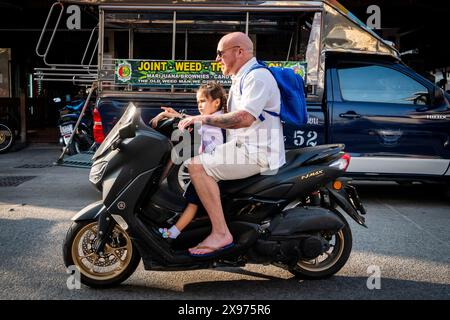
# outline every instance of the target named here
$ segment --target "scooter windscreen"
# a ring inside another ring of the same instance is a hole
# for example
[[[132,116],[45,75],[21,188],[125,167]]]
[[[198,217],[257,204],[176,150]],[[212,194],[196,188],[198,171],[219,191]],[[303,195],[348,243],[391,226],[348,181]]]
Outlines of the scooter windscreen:
[[[116,141],[119,137],[119,133],[120,129],[126,126],[131,123],[134,119],[135,115],[137,111],[136,107],[133,102],[130,102],[127,108],[122,116],[112,129],[103,142],[99,147],[93,157],[94,160],[103,154],[106,150],[110,148],[114,141]]]

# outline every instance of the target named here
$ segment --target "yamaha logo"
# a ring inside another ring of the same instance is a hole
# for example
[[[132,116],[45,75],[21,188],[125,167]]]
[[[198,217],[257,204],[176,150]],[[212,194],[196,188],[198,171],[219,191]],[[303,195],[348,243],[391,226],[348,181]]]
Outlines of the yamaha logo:
[[[318,176],[324,174],[324,171],[322,170],[317,170],[319,171],[315,171],[307,174],[303,176],[301,176],[301,180],[307,179]]]
[[[119,202],[118,202],[117,207],[119,210],[123,210],[127,207],[126,206],[125,202],[121,201]]]

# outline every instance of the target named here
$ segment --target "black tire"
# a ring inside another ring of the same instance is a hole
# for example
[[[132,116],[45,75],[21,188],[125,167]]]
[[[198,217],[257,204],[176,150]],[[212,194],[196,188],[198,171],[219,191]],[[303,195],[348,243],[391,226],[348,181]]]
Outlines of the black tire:
[[[94,140],[90,137],[89,133],[84,129],[81,129],[81,134],[75,134],[73,138],[71,143],[67,149],[67,154],[69,155],[73,155],[90,150],[93,144],[94,144]]]
[[[73,138],[71,143],[67,149],[67,153],[69,156],[77,154],[81,152],[82,152],[82,150],[79,139],[76,134]]]
[[[78,146],[76,140],[76,138],[75,135],[70,144],[67,148],[66,151],[67,155],[71,156],[79,153],[78,150]]]
[[[322,264],[322,262],[318,265],[310,264],[305,261],[299,261],[295,267],[288,269],[297,279],[312,280],[317,280],[329,278],[338,272],[346,263],[351,253],[352,247],[352,233],[347,221],[339,212],[333,210],[341,219],[345,224],[344,228],[339,231],[335,236],[334,234],[335,239],[340,241],[340,246],[336,255],[332,258],[328,257],[323,261],[330,260],[326,263]],[[330,253],[333,254],[334,250]]]
[[[14,144],[16,139],[15,133],[15,129],[9,124],[4,122],[0,122],[0,153],[5,153],[9,151]]]
[[[447,183],[446,186],[445,192],[445,196],[447,200],[450,200],[450,183]]]
[[[84,235],[79,233],[85,233],[85,231],[91,231],[92,235],[97,234],[91,228],[97,225],[97,220],[87,220],[89,221],[74,222],[70,227],[65,238],[63,246],[63,256],[66,267],[76,265],[81,274],[81,283],[94,288],[106,288],[116,286],[124,281],[133,274],[139,264],[141,257],[136,247],[124,230],[117,225],[114,230],[126,234],[125,238],[128,238],[127,249],[117,249],[114,255],[117,258],[118,250],[122,250],[126,251],[125,258],[126,265],[116,269],[120,271],[115,274],[109,275],[105,274],[101,276],[94,275],[95,272],[83,263],[81,261],[86,258],[74,257],[77,253],[76,247],[80,250],[86,247],[77,240]],[[109,259],[110,255],[106,256],[107,252],[104,256],[106,259],[97,255],[94,252],[87,255],[96,259],[92,265],[99,267],[95,264],[98,262],[103,263],[98,259],[104,259],[106,264],[110,261],[114,261],[114,259]],[[129,250],[131,251],[131,255],[127,257],[126,255],[129,254]],[[92,241],[94,240],[88,239],[86,239]]]
[[[95,141],[87,128],[81,128],[80,130],[80,134],[76,136],[78,136],[79,143],[81,152],[85,152],[90,150],[94,144]]]

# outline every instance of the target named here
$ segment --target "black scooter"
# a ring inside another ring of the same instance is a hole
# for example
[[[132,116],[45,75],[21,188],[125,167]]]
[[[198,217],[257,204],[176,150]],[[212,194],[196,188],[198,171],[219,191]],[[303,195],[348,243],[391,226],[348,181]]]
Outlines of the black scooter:
[[[131,103],[125,113],[96,152],[90,174],[90,181],[103,192],[103,199],[86,207],[76,214],[66,236],[63,247],[64,262],[66,266],[74,265],[80,269],[82,283],[92,287],[107,287],[119,284],[128,278],[135,270],[142,258],[146,270],[168,271],[201,269],[223,266],[241,267],[247,263],[262,264],[272,264],[288,270],[296,276],[305,279],[320,279],[332,276],[342,268],[349,257],[352,246],[352,236],[350,228],[341,212],[345,212],[360,225],[365,226],[364,209],[353,186],[340,179],[349,164],[350,158],[343,151],[344,145],[327,145],[291,150],[286,153],[287,163],[274,175],[257,175],[244,179],[220,182],[221,197],[226,220],[234,239],[235,246],[203,257],[191,256],[187,249],[196,245],[211,232],[211,223],[206,213],[199,212],[196,219],[186,228],[176,240],[170,242],[162,238],[157,228],[172,225],[185,207],[184,200],[166,188],[162,182],[171,168],[171,152],[174,146],[165,133],[167,128],[176,126],[170,120],[163,123],[155,130],[146,125],[142,120],[138,109]]]

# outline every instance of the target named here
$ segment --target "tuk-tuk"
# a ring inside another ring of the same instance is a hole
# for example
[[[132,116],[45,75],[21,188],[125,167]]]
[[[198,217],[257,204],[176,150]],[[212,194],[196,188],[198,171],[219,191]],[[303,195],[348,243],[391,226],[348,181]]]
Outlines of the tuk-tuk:
[[[170,96],[191,93],[197,85],[213,79],[229,86],[230,80],[226,77],[221,77],[219,66],[214,63],[217,42],[224,34],[235,31],[246,32],[254,42],[256,55],[259,59],[296,68],[306,81],[309,101],[321,101],[324,87],[324,67],[327,52],[347,52],[383,55],[399,59],[398,51],[378,36],[335,0],[315,1],[208,1],[201,0],[185,1],[156,1],[71,0],[55,2],[51,9],[37,46],[36,51],[50,68],[37,68],[36,80],[67,80],[77,84],[88,84],[93,81],[98,81],[99,98],[117,94],[134,98],[134,93],[143,97],[162,94]],[[46,60],[65,5],[77,4],[92,7],[98,14],[98,25],[94,27],[80,63],[68,64],[56,64]],[[45,51],[42,42],[49,20],[56,14],[59,19]]]

